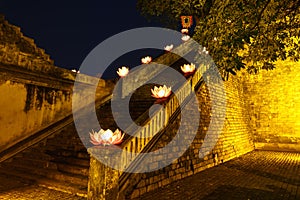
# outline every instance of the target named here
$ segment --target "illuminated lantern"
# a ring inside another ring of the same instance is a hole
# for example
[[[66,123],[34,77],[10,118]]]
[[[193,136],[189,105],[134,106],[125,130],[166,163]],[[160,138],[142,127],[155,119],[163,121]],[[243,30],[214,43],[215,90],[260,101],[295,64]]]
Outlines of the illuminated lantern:
[[[181,33],[184,34],[188,34],[189,30],[188,32],[188,29],[181,29]]]
[[[168,45],[163,48],[167,51],[171,51],[173,48],[173,44],[169,45]]]
[[[166,87],[168,86],[164,85],[159,87],[155,86],[153,87],[155,88],[151,89],[152,95],[152,97],[157,98],[165,98],[169,97],[172,91],[171,92],[171,87]]]
[[[147,56],[143,58],[142,57],[141,62],[144,64],[149,64],[152,60],[153,59],[149,56]]]
[[[118,130],[117,128],[115,132],[113,132],[109,129],[105,130],[102,129],[98,132],[94,132],[94,129],[90,134],[90,142],[94,145],[104,145],[119,144],[123,141],[124,133],[123,135],[119,129]]]
[[[79,69],[78,72],[76,69],[72,69],[71,71],[76,73],[80,73]]]
[[[190,38],[190,36],[188,35],[183,35],[181,39],[185,42],[189,40]]]
[[[124,66],[122,68],[118,68],[117,74],[121,77],[125,77],[129,72],[129,68],[128,68]]]
[[[191,27],[193,23],[193,19],[192,16],[181,16],[181,21],[183,29],[184,28],[190,28]]]
[[[192,64],[183,64],[185,65],[181,66],[181,70],[185,73],[193,73],[195,70],[195,65],[191,63]]]

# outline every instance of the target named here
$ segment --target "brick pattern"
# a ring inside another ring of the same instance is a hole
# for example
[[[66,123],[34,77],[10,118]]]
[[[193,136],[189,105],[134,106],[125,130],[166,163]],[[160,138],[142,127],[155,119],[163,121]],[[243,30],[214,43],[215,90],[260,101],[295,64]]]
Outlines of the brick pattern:
[[[231,79],[225,83],[226,95],[226,120],[221,134],[217,138],[217,142],[212,151],[208,149],[209,153],[203,158],[199,158],[199,149],[203,144],[205,135],[206,135],[210,125],[210,121],[212,117],[212,107],[208,89],[206,85],[204,85],[197,91],[197,95],[199,104],[199,110],[201,111],[201,115],[198,132],[193,142],[189,148],[181,157],[165,168],[152,172],[143,174],[141,180],[136,186],[131,195],[130,198],[135,198],[153,190],[197,173],[206,169],[220,164],[231,159],[252,151],[254,148],[250,133],[251,131],[248,125],[249,120],[245,112],[246,107],[242,97],[243,97],[243,89],[238,79]],[[156,145],[155,149],[165,146],[176,135],[180,122],[180,115],[168,127],[167,131]],[[218,128],[218,124],[212,124],[213,134],[217,134],[214,128]],[[220,106],[216,106],[217,114],[225,107]],[[174,152],[180,147],[174,145]],[[214,142],[214,141],[204,141],[207,142]],[[151,163],[155,166],[155,162]]]
[[[281,200],[296,200],[300,198],[299,161],[299,153],[260,151],[254,151],[238,158],[188,177],[175,181],[168,185],[164,186],[142,195],[134,200],[140,199],[147,200],[158,199],[162,200],[167,199],[188,199],[192,200],[207,199],[237,200],[244,199],[257,199],[272,200],[276,199]],[[23,200],[40,199],[48,200],[57,199],[68,199],[77,200],[86,198],[80,197],[46,188],[22,182],[22,180],[9,177],[1,174],[0,195],[0,199],[25,199]]]
[[[134,200],[140,199],[147,200],[157,199],[164,200],[171,199],[182,200],[186,199],[193,200],[211,200],[215,199],[230,200],[252,199],[277,200],[295,200],[300,199],[300,179],[299,175],[300,171],[299,164],[299,153],[262,151],[252,151],[252,152],[210,169],[201,172],[192,176],[173,182],[171,184],[159,188],[143,195],[138,198],[134,198]]]
[[[287,150],[300,150],[300,124],[299,120],[300,116],[300,91],[299,86],[300,78],[298,70],[300,63],[285,61],[277,62],[276,69],[269,71],[260,71],[260,73],[256,75],[249,75],[245,74],[244,78],[245,86],[245,98],[249,106],[248,109],[251,119],[250,124],[253,130],[253,133],[256,149]]]

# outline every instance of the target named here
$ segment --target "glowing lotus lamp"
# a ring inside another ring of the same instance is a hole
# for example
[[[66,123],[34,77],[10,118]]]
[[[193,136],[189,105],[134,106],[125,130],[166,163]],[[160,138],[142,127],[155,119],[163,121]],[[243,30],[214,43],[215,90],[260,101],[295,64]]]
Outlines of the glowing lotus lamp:
[[[109,129],[105,130],[102,129],[98,132],[94,132],[94,130],[91,130],[93,131],[89,133],[90,135],[90,142],[94,145],[104,145],[119,144],[123,141],[124,133],[123,135],[119,129],[118,130],[117,128],[115,132],[113,132]]]
[[[171,51],[173,49],[174,45],[172,44],[170,45],[168,45],[163,48],[167,51]]]
[[[149,56],[147,56],[143,58],[142,57],[141,62],[144,64],[149,64],[152,60],[153,59]]]
[[[181,70],[185,73],[191,73],[195,71],[195,66],[192,62],[191,64],[183,64],[185,65],[181,66]]]
[[[188,29],[181,29],[181,33],[184,34],[188,34],[189,30],[188,32]]]
[[[190,38],[190,36],[188,35],[184,35],[184,37],[183,35],[181,39],[185,42],[189,40]]]
[[[170,96],[171,92],[171,87],[166,87],[168,86],[164,85],[159,87],[155,86],[153,87],[155,88],[151,89],[152,95],[152,97],[157,98],[166,98]]]
[[[118,68],[117,74],[121,77],[125,77],[129,72],[129,68],[124,66],[120,68]]]

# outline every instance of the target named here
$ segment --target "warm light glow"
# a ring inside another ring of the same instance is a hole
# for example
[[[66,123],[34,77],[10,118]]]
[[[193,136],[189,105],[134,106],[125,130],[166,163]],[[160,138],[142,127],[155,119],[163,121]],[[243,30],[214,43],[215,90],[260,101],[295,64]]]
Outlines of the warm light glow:
[[[168,45],[163,48],[167,51],[171,51],[173,48],[174,47],[172,43],[171,45]]]
[[[188,32],[188,29],[181,29],[181,33],[186,34],[188,34],[189,30]]]
[[[79,69],[78,72],[76,69],[72,69],[71,71],[76,73],[80,73]]]
[[[193,17],[191,16],[181,16],[181,21],[183,29],[184,28],[190,28],[192,26],[193,22]]]
[[[204,47],[201,51],[199,48],[199,52],[198,50],[199,54],[205,53],[203,54],[208,54],[209,53],[206,49],[206,47]]]
[[[159,87],[155,86],[153,87],[155,88],[151,89],[152,95],[154,98],[165,98],[169,96],[170,96],[171,92],[171,87],[168,88],[166,85],[164,85]]]
[[[190,38],[190,36],[188,35],[184,35],[184,37],[183,35],[181,39],[184,41],[188,41]]]
[[[153,59],[149,56],[147,56],[141,59],[141,60],[143,64],[149,64],[152,60]]]
[[[121,77],[125,77],[129,72],[129,68],[124,66],[120,68],[118,68],[117,74]]]
[[[103,145],[120,144],[122,141],[124,136],[119,129],[115,129],[117,130],[113,133],[110,129],[104,130],[102,129],[98,132],[94,132],[94,129],[90,134],[90,142],[94,145]]]
[[[181,66],[181,70],[185,73],[191,73],[195,71],[195,66],[192,62],[191,64],[183,64],[185,65]]]

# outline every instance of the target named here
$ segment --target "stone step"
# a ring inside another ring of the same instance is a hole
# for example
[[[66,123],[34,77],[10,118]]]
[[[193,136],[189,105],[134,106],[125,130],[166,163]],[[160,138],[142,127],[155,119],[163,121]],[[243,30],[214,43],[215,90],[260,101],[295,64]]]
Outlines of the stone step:
[[[57,163],[68,163],[70,165],[75,165],[83,167],[89,168],[90,164],[90,159],[72,158],[74,157],[58,157],[51,161]]]
[[[44,168],[56,170],[57,168],[57,164],[49,160],[45,160],[34,158],[24,157],[23,157],[16,159],[15,157],[11,162],[7,162],[7,164],[12,165],[26,166],[31,167]]]
[[[24,171],[19,171],[13,168],[6,168],[0,167],[1,174],[5,174],[10,177],[13,178],[21,179],[23,183],[24,182],[30,184],[36,184],[40,186],[68,193],[75,194],[82,197],[87,197],[87,184],[83,186],[84,185],[78,185],[67,182],[63,180],[64,179],[58,181],[56,180],[50,179],[44,176],[40,176],[29,172],[27,173],[22,172]]]
[[[32,147],[23,151],[23,152],[17,154],[12,158],[15,159],[16,159],[24,157],[33,158],[37,158],[37,157],[43,160],[53,159],[52,158],[52,156],[45,154],[39,149],[41,148],[37,148],[36,146],[34,147]]]
[[[48,142],[50,143],[46,145],[48,146],[44,148],[44,150],[55,151],[55,152],[66,151],[71,151],[69,150],[76,151],[85,152],[86,150],[85,146],[81,143],[79,144],[75,143],[69,144],[65,144],[61,141],[62,142],[58,142],[52,141],[53,142]]]
[[[57,164],[57,169],[61,172],[65,172],[67,173],[80,175],[88,177],[89,173],[89,167],[85,166],[76,165],[73,163],[54,162]]]
[[[48,148],[50,149],[46,149],[45,152],[46,153],[55,157],[60,157],[58,156],[65,157],[77,158],[84,159],[88,159],[90,158],[88,153],[87,153],[86,149],[80,151],[76,151],[63,149],[59,149],[53,148],[54,149]]]
[[[64,180],[62,181],[67,182],[84,187],[87,186],[88,181],[88,177],[76,174],[66,172],[62,172],[58,170],[39,168],[38,169],[35,165],[29,166],[18,164],[13,162],[9,164],[7,163],[0,165],[6,169],[10,169],[19,173],[22,174],[22,173],[27,174],[35,175],[39,176],[43,176],[49,179],[52,179],[58,181]]]

